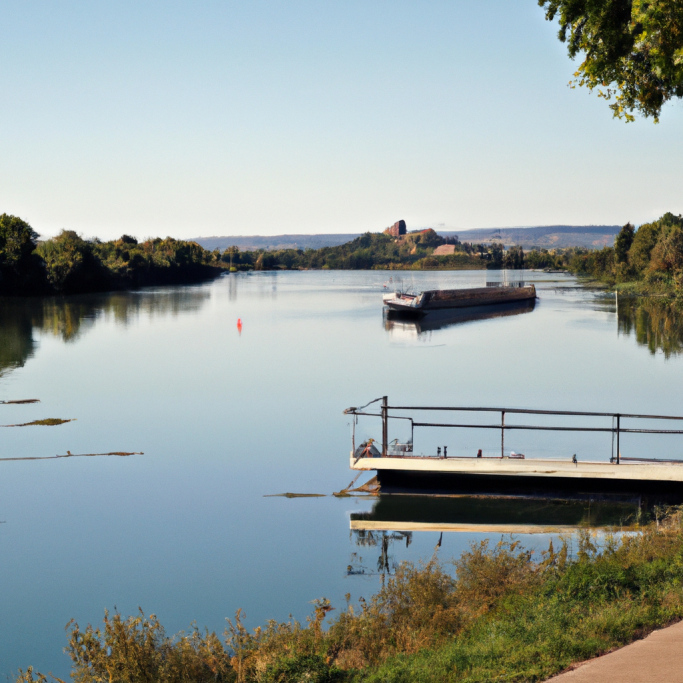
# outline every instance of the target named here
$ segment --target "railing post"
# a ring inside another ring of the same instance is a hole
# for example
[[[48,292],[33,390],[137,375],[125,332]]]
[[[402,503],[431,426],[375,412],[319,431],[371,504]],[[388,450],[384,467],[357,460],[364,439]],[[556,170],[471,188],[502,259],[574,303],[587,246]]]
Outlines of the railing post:
[[[382,406],[381,410],[382,418],[382,457],[387,457],[388,441],[388,412],[387,408],[388,404],[388,397],[384,396],[382,400]]]
[[[504,458],[504,440],[505,418],[505,410],[501,411],[501,458]]]
[[[617,414],[616,442],[617,446],[616,463],[620,465],[620,414]]]

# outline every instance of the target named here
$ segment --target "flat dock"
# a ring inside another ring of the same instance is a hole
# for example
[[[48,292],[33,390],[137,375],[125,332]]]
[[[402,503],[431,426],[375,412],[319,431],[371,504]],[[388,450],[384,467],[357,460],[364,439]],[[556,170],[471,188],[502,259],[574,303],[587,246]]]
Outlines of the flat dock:
[[[353,470],[376,470],[382,493],[419,491],[438,493],[448,491],[515,491],[521,493],[532,493],[538,490],[554,490],[585,492],[617,492],[683,494],[683,462],[663,462],[651,463],[580,461],[575,463],[570,460],[546,459],[480,458],[390,457],[364,457],[356,459],[352,453],[350,465]]]
[[[683,430],[643,427],[643,421],[683,421],[683,416],[636,414],[498,407],[389,405],[387,396],[382,396],[361,407],[347,408],[343,414],[353,416],[350,469],[376,471],[381,493],[479,493],[490,494],[505,492],[514,495],[531,495],[565,493],[581,496],[594,493],[662,496],[673,502],[683,502],[683,460],[621,456],[620,437],[625,434],[682,436]],[[546,459],[528,458],[505,450],[505,436],[510,430],[552,432],[568,434],[575,432],[612,435],[612,444],[609,460]],[[438,447],[436,455],[416,455],[414,449],[415,429],[446,429],[452,432],[471,429],[500,431],[500,457],[484,456],[479,450],[478,457],[466,456],[447,457],[447,447]],[[368,439],[357,447],[355,439],[355,426],[359,416],[381,418],[381,452],[374,444],[374,439]],[[500,422],[442,421],[414,418],[410,413],[471,414],[489,415],[500,413]],[[389,423],[397,421],[408,427],[410,436],[404,443],[389,440]],[[380,413],[368,412],[367,407],[380,402]],[[534,420],[523,424],[509,421],[511,417]],[[592,418],[593,424],[577,424],[578,418]],[[548,425],[546,420],[553,417],[565,424]]]

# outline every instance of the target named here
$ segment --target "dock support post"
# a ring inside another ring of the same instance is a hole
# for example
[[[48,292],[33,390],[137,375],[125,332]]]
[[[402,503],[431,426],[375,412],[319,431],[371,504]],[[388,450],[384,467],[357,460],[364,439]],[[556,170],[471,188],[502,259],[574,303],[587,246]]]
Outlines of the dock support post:
[[[388,443],[388,418],[387,411],[388,401],[388,397],[384,396],[382,400],[382,406],[381,410],[382,420],[382,456],[385,457],[387,456]]]
[[[501,411],[501,458],[504,458],[504,439],[505,419],[505,411]]]
[[[617,448],[616,459],[616,463],[620,465],[620,414],[617,414],[616,441]]]

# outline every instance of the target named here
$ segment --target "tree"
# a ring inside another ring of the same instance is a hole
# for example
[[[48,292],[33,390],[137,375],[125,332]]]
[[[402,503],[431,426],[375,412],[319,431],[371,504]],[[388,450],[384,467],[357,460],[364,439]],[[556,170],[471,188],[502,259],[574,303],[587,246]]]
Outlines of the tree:
[[[495,269],[499,269],[503,267],[503,263],[504,251],[503,245],[499,243],[491,243],[491,262],[489,265],[490,268]]]
[[[662,107],[670,99],[683,97],[683,4],[678,0],[538,0],[538,4],[545,9],[546,19],[553,20],[559,18],[559,39],[568,44],[568,53],[571,59],[582,53],[583,61],[575,73],[573,84],[598,90],[599,97],[614,101],[609,105],[615,117],[633,121],[633,112],[637,112],[658,122]]]
[[[91,243],[84,240],[74,231],[61,230],[63,231],[56,237],[41,243],[38,248],[38,252],[44,261],[47,271],[47,278],[50,285],[60,293],[70,293],[96,291],[106,288],[105,272],[100,261],[95,257]]]
[[[614,246],[615,256],[617,263],[624,263],[628,262],[628,254],[634,239],[635,230],[633,225],[628,222],[621,230],[615,238]]]
[[[649,264],[652,250],[656,244],[661,232],[661,221],[654,221],[656,222],[641,225],[635,234],[632,245],[629,250],[628,258],[629,262],[636,272],[640,273],[645,270]]]
[[[0,217],[0,293],[34,292],[39,286],[42,274],[40,264],[40,259],[35,256],[35,252],[38,236],[28,223],[17,217],[2,213]]]

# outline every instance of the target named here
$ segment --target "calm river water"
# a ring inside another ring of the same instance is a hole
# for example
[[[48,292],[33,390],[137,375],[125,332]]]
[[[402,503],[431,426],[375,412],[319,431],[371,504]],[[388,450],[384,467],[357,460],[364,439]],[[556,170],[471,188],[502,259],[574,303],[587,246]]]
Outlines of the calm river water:
[[[540,297],[534,309],[505,317],[417,326],[386,321],[380,298],[389,276],[414,289],[484,285],[487,272],[431,273],[331,272],[235,274],[205,285],[42,301],[0,300],[0,400],[40,398],[40,404],[0,406],[3,426],[45,418],[76,418],[69,424],[1,429],[0,458],[144,450],[140,456],[0,462],[0,609],[0,675],[28,666],[63,677],[69,672],[64,626],[72,617],[82,625],[100,622],[105,608],[132,615],[139,607],[158,616],[170,634],[196,623],[220,632],[239,606],[245,609],[250,627],[269,619],[304,618],[312,609],[311,600],[324,596],[341,606],[345,594],[370,596],[378,587],[378,546],[360,545],[349,529],[351,513],[371,510],[373,501],[329,496],[349,483],[350,420],[341,411],[386,394],[397,404],[490,405],[555,409],[683,414],[683,333],[680,321],[622,301],[617,315],[614,298],[582,290],[570,276],[526,272],[525,280],[535,282]],[[609,457],[609,438],[562,437],[535,439],[516,431],[506,447],[538,456]],[[500,448],[496,436],[476,433],[416,436],[415,451],[428,453],[443,442],[452,453]],[[430,557],[439,536],[431,531],[391,543],[389,563]],[[621,451],[683,457],[678,436],[654,445],[625,440]],[[453,558],[485,534],[446,534],[440,554]],[[325,497],[291,499],[265,496],[286,492],[322,493]],[[359,423],[358,436],[381,437],[377,423]],[[534,536],[529,543],[547,545],[547,538]]]

